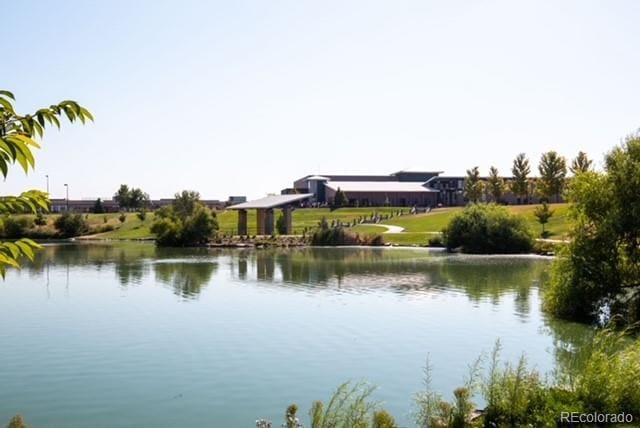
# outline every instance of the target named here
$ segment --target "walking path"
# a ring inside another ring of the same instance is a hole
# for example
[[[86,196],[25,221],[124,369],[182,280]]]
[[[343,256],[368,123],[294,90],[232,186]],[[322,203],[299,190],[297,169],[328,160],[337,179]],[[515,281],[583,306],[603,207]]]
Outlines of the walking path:
[[[399,226],[394,225],[380,224],[366,224],[367,226],[372,225],[370,226],[375,226],[382,227],[387,229],[384,233],[400,233],[404,232],[404,228]]]

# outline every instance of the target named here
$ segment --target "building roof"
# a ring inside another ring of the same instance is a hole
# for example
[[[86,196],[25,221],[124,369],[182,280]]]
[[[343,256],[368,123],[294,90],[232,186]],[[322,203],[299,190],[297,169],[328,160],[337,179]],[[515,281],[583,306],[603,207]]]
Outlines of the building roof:
[[[307,199],[313,196],[313,194],[306,193],[304,194],[295,194],[275,195],[271,195],[263,198],[242,203],[230,206],[229,209],[265,209],[278,207]]]
[[[307,180],[329,180],[330,178],[318,175],[314,175],[304,178]]]
[[[334,190],[340,189],[345,192],[423,192],[425,193],[438,192],[438,190],[426,187],[421,182],[382,181],[330,181],[325,184],[326,186]]]

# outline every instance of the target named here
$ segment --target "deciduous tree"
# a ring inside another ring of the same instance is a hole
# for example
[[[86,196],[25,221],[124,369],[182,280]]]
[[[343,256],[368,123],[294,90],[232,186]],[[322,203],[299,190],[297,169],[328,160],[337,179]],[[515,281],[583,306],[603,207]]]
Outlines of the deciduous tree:
[[[541,196],[547,200],[549,200],[555,196],[557,203],[560,195],[564,188],[567,171],[566,162],[565,158],[559,155],[554,151],[550,151],[542,154],[538,168],[540,176],[538,186],[538,190]]]
[[[571,241],[554,262],[549,290],[545,293],[545,307],[557,315],[572,319],[594,321],[604,314],[630,323],[640,321],[640,191],[640,132],[627,138],[624,143],[607,154],[604,173],[589,171],[577,175],[569,184],[568,199],[572,206],[572,214],[575,220]]]
[[[505,187],[503,178],[500,177],[497,168],[491,166],[489,174],[487,181],[487,189],[493,200],[496,204],[502,198],[504,191],[504,187]]]
[[[520,153],[513,162],[512,170],[513,179],[510,186],[511,190],[516,196],[518,200],[518,203],[522,203],[527,202],[528,194],[528,177],[531,171],[529,161],[524,153]]]
[[[577,157],[573,159],[571,166],[569,168],[572,174],[576,175],[580,173],[590,171],[592,168],[592,161],[587,156],[585,152],[580,151],[577,156]]]
[[[476,203],[482,198],[483,188],[483,184],[480,178],[479,168],[476,166],[471,169],[466,171],[467,175],[464,182],[464,197],[471,202]]]
[[[41,147],[37,141],[43,139],[46,127],[53,126],[60,128],[62,117],[66,117],[69,122],[79,121],[84,124],[88,120],[93,121],[93,117],[90,112],[75,101],[67,100],[38,110],[31,114],[22,115],[15,111],[14,106],[15,97],[10,91],[0,90],[0,173],[6,178],[11,165],[18,164],[25,173],[34,168],[35,162],[33,150]],[[37,190],[30,190],[18,196],[8,196],[0,197],[0,214],[7,214],[29,212],[36,214],[39,210],[49,211],[49,203],[48,194]],[[33,258],[34,252],[40,246],[28,239],[21,239],[14,242],[0,242],[0,274],[4,277],[6,268],[10,266],[19,268],[21,257]]]

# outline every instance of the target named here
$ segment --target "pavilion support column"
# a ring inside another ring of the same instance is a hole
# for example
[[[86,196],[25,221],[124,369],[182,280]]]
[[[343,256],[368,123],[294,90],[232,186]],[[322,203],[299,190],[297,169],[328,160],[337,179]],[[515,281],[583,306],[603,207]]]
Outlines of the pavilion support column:
[[[265,212],[265,235],[272,235],[274,232],[274,210],[272,209],[267,209]]]
[[[292,223],[292,212],[293,210],[291,206],[286,206],[282,209],[285,227],[285,235],[289,235],[293,234]]]
[[[241,209],[242,210],[238,210],[238,235],[242,236],[246,236],[248,233],[248,226],[247,221],[248,217],[247,214],[247,210]]]
[[[265,235],[266,225],[266,210],[262,208],[258,208],[256,213],[257,223],[257,234],[260,235]]]

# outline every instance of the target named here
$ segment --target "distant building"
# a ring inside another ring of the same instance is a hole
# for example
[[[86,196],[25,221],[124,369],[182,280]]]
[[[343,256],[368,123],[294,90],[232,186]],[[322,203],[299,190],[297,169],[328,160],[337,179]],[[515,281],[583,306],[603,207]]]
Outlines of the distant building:
[[[314,194],[310,202],[322,205],[327,204],[332,204],[336,193],[338,189],[345,193],[350,205],[357,206],[381,206],[385,205],[400,206],[434,207],[439,206],[460,206],[465,205],[469,202],[464,196],[464,190],[465,176],[442,176],[442,171],[400,171],[387,175],[338,175],[326,174],[306,176],[294,181],[293,187],[281,190],[281,194],[306,193]],[[505,177],[505,191],[499,202],[507,204],[532,203],[540,203],[540,198],[536,196],[521,199],[507,190],[512,177]],[[483,200],[491,201],[491,195],[484,195]],[[532,177],[534,184],[537,178]],[[484,176],[481,180],[486,181]]]
[[[293,188],[285,189],[281,193],[313,193],[313,202],[321,204],[332,204],[336,193],[338,189],[345,193],[350,205],[361,206],[381,206],[385,205],[398,206],[409,206],[432,207],[438,205],[438,190],[432,188],[426,184],[431,179],[438,176],[441,172],[433,171],[399,171],[389,175],[311,175],[303,177],[295,181]]]
[[[51,199],[51,212],[60,213],[68,211],[78,213],[90,213],[94,211],[95,206],[97,199],[84,198],[79,200]],[[164,199],[153,200],[149,201],[149,209],[153,210],[165,206],[172,205],[174,198],[162,198]],[[121,209],[117,201],[109,199],[102,199],[102,204],[105,212],[119,212]],[[225,203],[219,200],[201,200],[200,202],[209,208],[214,209],[219,209],[224,208]]]
[[[245,196],[229,196],[229,197],[226,204],[229,206],[232,205],[234,205],[242,203],[247,202],[247,197]]]

